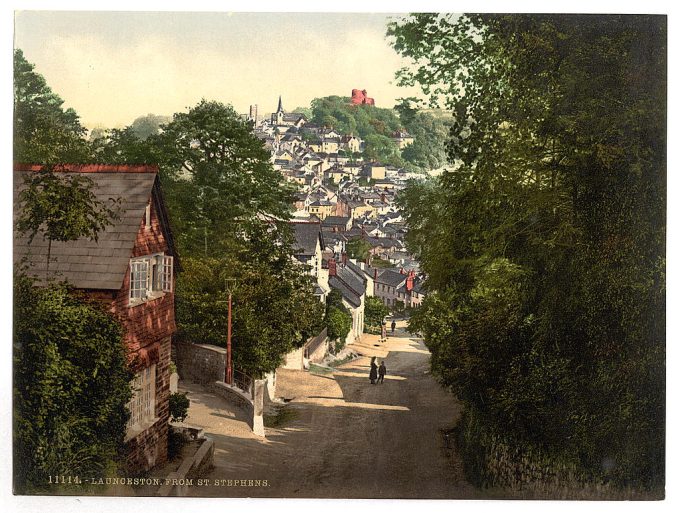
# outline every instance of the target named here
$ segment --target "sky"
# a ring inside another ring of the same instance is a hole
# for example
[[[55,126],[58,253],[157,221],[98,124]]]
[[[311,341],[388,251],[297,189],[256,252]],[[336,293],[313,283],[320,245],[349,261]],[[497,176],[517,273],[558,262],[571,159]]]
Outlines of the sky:
[[[258,104],[259,114],[275,111],[280,94],[285,110],[308,106],[312,98],[331,95],[350,96],[352,88],[365,89],[379,107],[393,107],[398,98],[417,94],[418,90],[398,87],[393,74],[406,63],[389,45],[385,36],[386,22],[400,15],[331,13],[123,12],[83,12],[17,11],[15,15],[15,45],[45,78],[50,88],[80,115],[82,124],[89,128],[127,126],[138,117],[149,113],[167,115],[186,110],[204,98],[232,104],[239,113],[247,113],[250,104]]]

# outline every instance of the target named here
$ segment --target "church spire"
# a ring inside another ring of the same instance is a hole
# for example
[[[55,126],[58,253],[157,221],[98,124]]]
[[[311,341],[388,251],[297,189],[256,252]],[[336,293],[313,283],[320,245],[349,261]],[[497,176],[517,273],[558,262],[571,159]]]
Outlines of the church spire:
[[[281,94],[279,97],[277,112],[283,112],[282,101]]]

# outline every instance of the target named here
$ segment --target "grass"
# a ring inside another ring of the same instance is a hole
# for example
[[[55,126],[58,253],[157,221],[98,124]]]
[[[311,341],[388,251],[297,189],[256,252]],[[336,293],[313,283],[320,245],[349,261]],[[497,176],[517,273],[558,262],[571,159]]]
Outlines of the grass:
[[[270,428],[275,428],[280,427],[289,422],[296,419],[298,416],[298,412],[291,408],[286,406],[276,407],[272,413],[263,415],[263,422],[265,427]]]
[[[352,354],[348,354],[345,358],[337,360],[335,360],[329,363],[329,367],[336,367],[348,362],[349,362],[357,358],[357,355]]]

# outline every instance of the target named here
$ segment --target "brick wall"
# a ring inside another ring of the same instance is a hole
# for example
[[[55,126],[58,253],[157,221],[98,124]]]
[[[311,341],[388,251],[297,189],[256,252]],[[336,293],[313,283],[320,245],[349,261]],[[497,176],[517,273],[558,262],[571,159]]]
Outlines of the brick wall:
[[[131,352],[133,353],[163,338],[171,336],[176,330],[174,307],[174,293],[167,293],[158,298],[129,307],[130,272],[128,268],[121,288],[116,295],[112,305],[112,310],[120,319],[125,329],[125,341]],[[144,227],[144,218],[140,222],[140,226],[131,257],[138,257],[168,251],[168,246],[162,231],[155,208],[152,201],[151,216],[151,222],[149,227]]]
[[[148,366],[156,364],[155,409],[156,422],[133,438],[127,441],[127,465],[130,472],[144,471],[167,461],[167,445],[169,414],[170,377],[169,366],[171,358],[171,337],[176,330],[174,308],[174,290],[159,297],[133,306],[129,305],[130,272],[128,267],[120,290],[109,297],[111,311],[118,317],[124,328],[124,338],[134,370],[138,372]],[[145,226],[145,219],[140,219],[140,226],[132,252],[131,258],[152,254],[168,252],[168,245],[159,222],[157,213],[151,201],[151,214],[149,227]],[[107,298],[105,294],[90,294],[100,300]]]

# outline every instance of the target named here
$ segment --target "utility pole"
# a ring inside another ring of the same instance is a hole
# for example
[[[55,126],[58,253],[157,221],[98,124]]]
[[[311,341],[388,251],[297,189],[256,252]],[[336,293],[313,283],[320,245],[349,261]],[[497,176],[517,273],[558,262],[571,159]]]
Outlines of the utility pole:
[[[228,305],[227,320],[228,324],[227,329],[226,355],[225,362],[225,383],[231,385],[233,384],[232,346],[232,297],[233,285],[237,280],[234,278],[225,278],[225,287],[228,293]]]
[[[229,289],[228,296],[228,318],[227,337],[226,360],[225,382],[230,385],[233,383],[232,355],[231,337],[232,333],[232,293]]]

